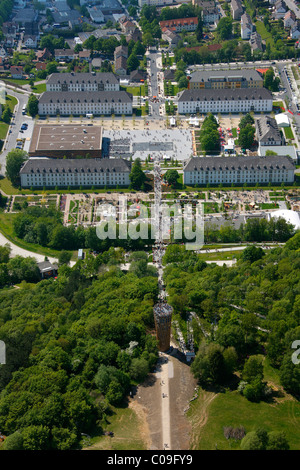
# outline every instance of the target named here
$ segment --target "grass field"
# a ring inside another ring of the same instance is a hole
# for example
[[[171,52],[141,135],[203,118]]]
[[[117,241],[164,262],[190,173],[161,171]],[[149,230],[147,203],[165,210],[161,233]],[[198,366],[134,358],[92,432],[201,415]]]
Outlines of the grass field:
[[[284,132],[286,139],[294,139],[294,135],[292,131],[291,127],[284,127],[283,130],[284,128]]]
[[[8,130],[9,126],[10,125],[6,123],[1,121],[0,124],[0,138],[1,140],[5,140]],[[7,103],[12,113],[14,110],[14,109],[18,102],[16,98],[10,95],[7,95],[6,98],[6,105]]]
[[[223,431],[223,427],[230,426],[235,427],[244,426],[246,432],[262,427],[269,431],[284,431],[287,437],[291,450],[299,450],[300,403],[291,396],[282,391],[279,382],[277,371],[270,366],[265,359],[264,364],[264,373],[265,379],[273,388],[278,390],[277,396],[268,403],[264,402],[254,403],[250,402],[238,392],[228,390],[222,393],[200,389],[199,394],[199,398],[192,403],[189,411],[188,416],[193,428],[192,435],[192,449],[199,450],[222,450],[239,449],[240,445],[239,441],[236,442],[231,439],[227,440],[224,436]]]
[[[5,140],[6,136],[8,131],[9,125],[3,122],[0,122],[0,138],[1,140]]]
[[[204,261],[229,261],[240,256],[241,252],[241,250],[234,250],[230,251],[222,252],[216,252],[203,254],[199,254],[198,257]],[[205,247],[204,245],[203,249],[207,249],[206,245]]]
[[[127,406],[126,408],[113,408],[114,413],[112,416],[108,416],[108,422],[104,430],[111,431],[114,433],[114,437],[104,436],[91,436],[90,446],[86,449],[105,450],[146,450],[146,445],[142,438],[142,435],[140,427],[140,421],[137,413]]]
[[[266,41],[266,44],[270,44],[271,50],[274,50],[275,48],[274,40],[271,33],[267,31],[263,22],[259,21],[258,20],[255,24],[257,32],[261,35],[262,39]]]
[[[43,84],[39,84],[34,86],[32,89],[33,92],[36,93],[42,93],[46,91],[46,85],[44,82]]]

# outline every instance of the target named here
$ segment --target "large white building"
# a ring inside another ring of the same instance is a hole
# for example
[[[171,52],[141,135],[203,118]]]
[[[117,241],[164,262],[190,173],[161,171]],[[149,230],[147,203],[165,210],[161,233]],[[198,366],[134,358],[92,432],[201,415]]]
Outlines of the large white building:
[[[271,112],[273,104],[272,95],[270,91],[264,88],[245,88],[241,89],[219,89],[210,89],[184,90],[178,100],[178,114],[210,113],[246,113],[251,111],[258,112]]]
[[[128,186],[130,183],[129,175],[131,170],[129,161],[121,159],[66,159],[36,158],[29,158],[24,164],[20,171],[21,185],[24,188],[45,188],[65,187],[119,186]]]
[[[197,184],[204,185],[210,184],[214,185],[225,184],[235,184],[239,185],[245,183],[249,184],[264,183],[293,183],[295,167],[291,159],[286,156],[270,156],[266,157],[248,156],[246,157],[198,157],[190,158],[183,169],[183,180],[185,185],[193,185]]]
[[[46,91],[40,96],[38,107],[38,113],[40,116],[55,115],[67,116],[71,115],[76,116],[85,115],[89,114],[94,116],[107,115],[132,115],[132,105],[133,99],[131,94],[124,91],[101,91],[63,92]]]
[[[94,91],[119,91],[120,87],[119,83],[119,79],[114,73],[97,73],[93,72],[89,73],[79,73],[71,72],[69,73],[54,73],[49,76],[46,85],[46,90],[54,92],[71,92]]]

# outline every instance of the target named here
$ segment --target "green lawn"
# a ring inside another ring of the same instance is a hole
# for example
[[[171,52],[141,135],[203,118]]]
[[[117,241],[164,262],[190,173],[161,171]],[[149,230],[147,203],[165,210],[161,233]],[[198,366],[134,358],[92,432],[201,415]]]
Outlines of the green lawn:
[[[34,86],[32,89],[33,92],[36,93],[42,93],[46,91],[46,85],[44,82],[43,84],[39,84]]]
[[[146,443],[143,441],[140,424],[140,420],[138,415],[135,411],[128,407],[124,408],[113,408],[113,415],[107,417],[108,423],[104,426],[104,430],[111,431],[114,433],[114,437],[104,436],[91,436],[91,446],[85,448],[95,450],[146,450]]]
[[[284,127],[283,130],[284,128],[284,132],[286,139],[294,139],[294,135],[292,130],[291,127]]]
[[[266,44],[270,44],[271,50],[275,48],[275,46],[273,38],[271,33],[267,31],[263,22],[259,21],[258,20],[255,24],[257,32],[261,35],[262,39],[266,41]]]
[[[12,113],[13,111],[14,113],[14,109],[18,102],[18,100],[14,97],[10,95],[7,95],[6,98],[6,105],[7,103],[9,107]],[[8,130],[9,126],[10,125],[1,121],[0,122],[0,138],[1,140],[5,140]]]
[[[227,450],[240,448],[240,443],[224,437],[223,431],[223,427],[230,426],[235,427],[244,426],[246,432],[262,427],[269,431],[284,431],[287,437],[291,450],[299,450],[300,405],[299,401],[295,400],[292,396],[280,391],[269,403],[262,401],[258,403],[253,403],[249,401],[238,392],[228,390],[224,393],[216,394],[212,392],[200,389],[199,398],[192,403],[188,415],[193,427],[192,436],[192,445],[195,450]],[[264,364],[264,377],[273,388],[281,390],[278,377],[278,372],[269,365],[265,359]],[[207,417],[204,426],[199,425],[201,416]]]
[[[10,83],[16,84],[21,86],[29,83],[29,80],[23,79],[13,79],[9,77],[8,78],[3,81],[5,81],[12,82]]]
[[[18,102],[17,98],[13,97],[15,96],[7,95],[6,98],[6,102],[8,105],[11,111],[13,112],[15,107],[16,106]]]
[[[9,125],[3,122],[0,122],[0,138],[1,140],[5,140],[9,126]]]
[[[120,87],[120,89],[126,91],[134,96],[145,96],[145,86],[143,85],[139,86],[134,86]]]

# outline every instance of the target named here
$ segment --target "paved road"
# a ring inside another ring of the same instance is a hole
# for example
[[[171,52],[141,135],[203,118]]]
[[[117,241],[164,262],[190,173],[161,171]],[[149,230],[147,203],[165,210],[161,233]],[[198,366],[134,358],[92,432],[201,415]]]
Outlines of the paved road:
[[[22,114],[22,109],[24,104],[27,105],[29,95],[26,93],[19,93],[14,90],[10,88],[7,88],[7,94],[11,95],[18,99],[18,103],[15,108],[14,116],[12,119],[11,124],[9,128],[9,133],[7,134],[7,138],[4,144],[3,150],[0,155],[0,166],[1,164],[0,174],[5,175],[6,157],[8,152],[16,147],[16,141],[20,134],[19,133],[21,125],[24,122],[31,123],[30,125],[32,126],[32,118],[28,116]]]
[[[20,256],[27,257],[31,257],[36,258],[37,262],[41,262],[45,260],[45,255],[39,254],[22,248],[16,245],[11,242],[0,232],[0,246],[4,246],[5,244],[9,244],[11,248],[10,258],[11,257]],[[56,263],[58,262],[57,258],[51,257],[47,257],[50,262],[52,263]],[[73,261],[70,261],[70,266],[72,267],[77,262]]]
[[[285,2],[289,9],[294,11],[295,14],[298,19],[300,18],[300,11],[298,7],[294,2],[293,0],[285,0]]]

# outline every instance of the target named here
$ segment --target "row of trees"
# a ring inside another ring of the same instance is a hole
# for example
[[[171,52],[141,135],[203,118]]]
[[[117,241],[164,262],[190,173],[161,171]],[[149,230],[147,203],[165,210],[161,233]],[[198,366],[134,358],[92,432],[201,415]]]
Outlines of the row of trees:
[[[200,130],[199,137],[202,151],[216,152],[220,151],[220,141],[218,129],[218,123],[216,119],[212,113],[208,113],[208,114],[204,120]]]

